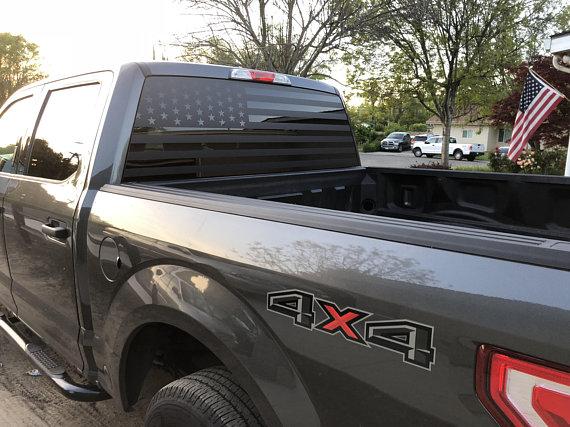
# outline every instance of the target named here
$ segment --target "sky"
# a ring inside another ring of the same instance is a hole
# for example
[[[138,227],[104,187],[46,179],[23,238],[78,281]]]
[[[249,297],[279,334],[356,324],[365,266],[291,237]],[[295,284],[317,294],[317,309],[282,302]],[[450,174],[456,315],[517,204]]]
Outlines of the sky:
[[[183,34],[193,28],[203,24],[202,18],[188,15],[186,9],[180,2],[173,0],[23,0],[11,1],[3,0],[0,15],[0,31],[23,35],[28,40],[38,44],[40,51],[40,61],[42,70],[52,76],[66,74],[75,70],[82,70],[99,66],[136,60],[152,60],[153,45],[159,57],[161,53],[161,43],[167,45],[175,41],[174,34]],[[162,50],[174,61],[179,52],[174,48],[168,46]]]
[[[14,1],[0,0],[0,31],[23,35],[28,40],[39,45],[41,70],[53,77],[129,61],[153,60],[153,45],[158,59],[164,54],[168,60],[176,60],[181,50],[171,45],[176,42],[175,35],[181,35],[204,26],[205,22],[202,17],[190,14],[188,8],[178,0],[19,0]],[[345,73],[341,66],[334,74],[337,80],[343,81]],[[346,88],[333,81],[329,81],[344,92]]]

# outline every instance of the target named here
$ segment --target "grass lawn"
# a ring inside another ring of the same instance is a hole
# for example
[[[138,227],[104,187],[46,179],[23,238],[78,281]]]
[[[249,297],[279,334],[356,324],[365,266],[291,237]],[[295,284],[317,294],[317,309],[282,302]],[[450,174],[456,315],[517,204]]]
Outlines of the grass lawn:
[[[452,170],[461,171],[482,172],[492,172],[489,166],[478,165],[476,166],[456,166],[452,167]]]

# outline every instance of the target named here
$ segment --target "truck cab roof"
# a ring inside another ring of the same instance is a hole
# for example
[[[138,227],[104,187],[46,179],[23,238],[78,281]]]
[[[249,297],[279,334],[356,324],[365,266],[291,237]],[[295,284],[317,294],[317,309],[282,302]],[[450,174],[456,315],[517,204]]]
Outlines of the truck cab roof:
[[[146,61],[144,62],[131,62],[107,65],[78,71],[64,75],[57,75],[40,80],[23,88],[29,88],[57,81],[88,74],[98,73],[104,71],[111,71],[115,73],[120,73],[122,69],[134,66],[139,68],[145,77],[152,76],[170,76],[203,77],[210,78],[229,79],[231,70],[243,67],[236,67],[221,65],[208,64],[174,61]],[[291,82],[291,86],[313,90],[317,90],[329,93],[339,94],[338,90],[332,85],[319,81],[307,78],[290,75],[287,76]]]

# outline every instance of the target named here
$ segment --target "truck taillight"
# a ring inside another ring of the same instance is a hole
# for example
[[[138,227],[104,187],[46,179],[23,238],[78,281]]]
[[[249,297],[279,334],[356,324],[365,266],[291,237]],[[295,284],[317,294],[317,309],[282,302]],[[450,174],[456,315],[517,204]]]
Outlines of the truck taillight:
[[[564,368],[554,368],[543,362],[523,356],[513,354],[488,346],[483,345],[479,347],[477,358],[476,379],[477,395],[490,414],[503,426],[529,427],[542,426],[555,427],[570,426],[570,372]]]
[[[273,83],[278,84],[291,85],[291,81],[286,75],[267,71],[251,70],[239,68],[235,68],[231,70],[230,77],[231,79],[255,81],[267,83]]]

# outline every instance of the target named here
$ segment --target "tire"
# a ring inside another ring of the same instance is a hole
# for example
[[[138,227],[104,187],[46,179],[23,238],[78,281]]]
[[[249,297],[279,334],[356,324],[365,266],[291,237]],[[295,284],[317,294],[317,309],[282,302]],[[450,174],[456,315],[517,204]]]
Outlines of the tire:
[[[147,410],[145,418],[145,427],[220,426],[245,427],[253,426],[258,427],[262,426],[260,415],[248,395],[233,379],[230,372],[221,366],[202,370],[168,384],[156,393]]]
[[[462,160],[463,156],[463,152],[460,150],[458,149],[454,151],[453,156],[455,159],[456,160]]]
[[[432,154],[426,154],[426,157],[428,158],[432,158],[435,156]]]
[[[423,154],[420,148],[416,148],[412,150],[413,153],[415,157],[416,157],[420,158]]]
[[[399,144],[398,147],[398,152],[402,152],[403,150],[403,148],[401,144]]]
[[[470,156],[467,156],[468,161],[474,161],[476,157],[477,156],[472,155],[468,155]]]

